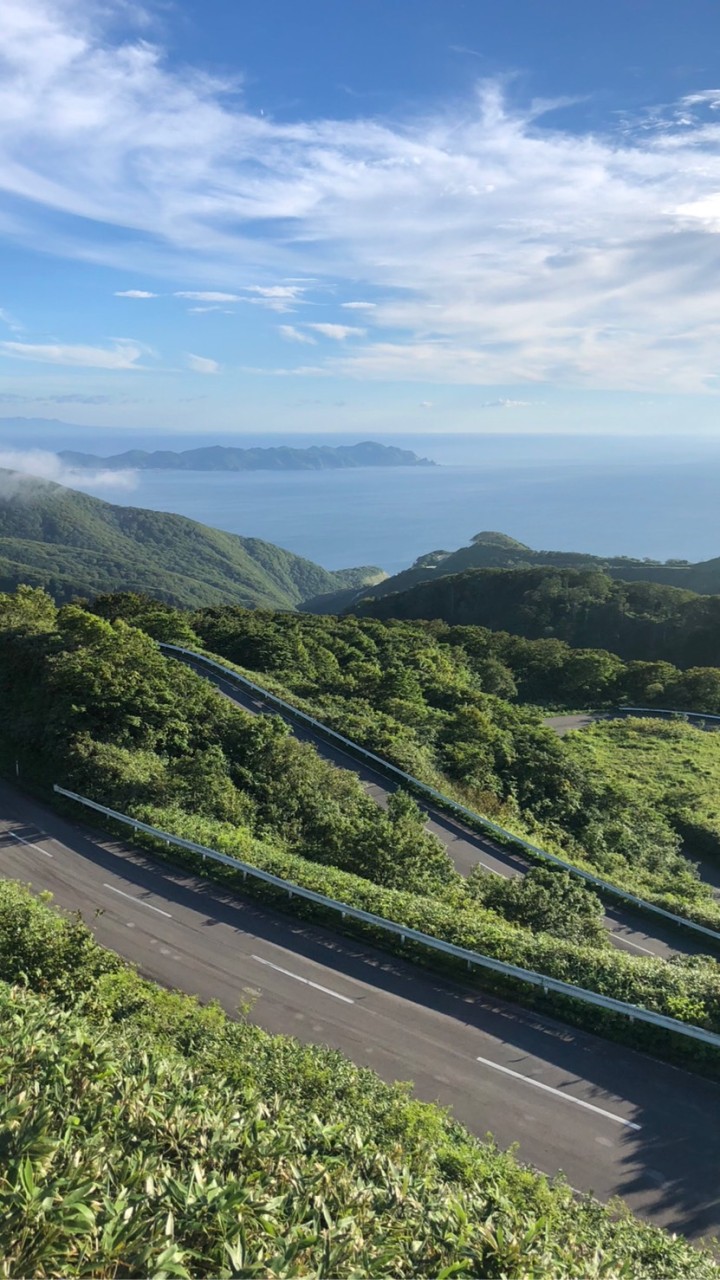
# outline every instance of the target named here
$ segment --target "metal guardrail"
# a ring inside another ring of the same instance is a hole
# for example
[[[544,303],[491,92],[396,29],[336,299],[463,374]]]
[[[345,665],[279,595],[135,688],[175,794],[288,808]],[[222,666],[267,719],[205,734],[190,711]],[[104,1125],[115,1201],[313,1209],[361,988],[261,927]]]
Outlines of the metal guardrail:
[[[392,775],[441,805],[442,809],[464,818],[499,837],[502,842],[516,846],[536,860],[555,866],[582,880],[602,893],[630,906],[668,921],[674,925],[710,938],[716,945],[720,946],[720,933],[700,923],[678,915],[645,900],[570,863],[503,828],[488,818],[469,809],[351,740],[227,666],[194,651],[164,642],[158,642],[161,649],[176,652],[215,669],[303,724],[310,725],[322,736],[339,743],[370,762],[383,773]]]
[[[542,989],[545,993],[552,992],[649,1024],[704,1043],[720,1049],[720,1035],[664,1015],[572,985],[563,981],[509,964],[445,941],[310,890],[200,844],[159,829],[55,784],[53,788],[55,793],[165,842],[232,867],[241,872],[244,878],[251,877],[272,885],[293,896],[308,900],[347,917],[361,921],[381,930],[418,943],[427,948],[465,961],[469,968],[485,968]]]
[[[720,724],[720,715],[709,713],[702,713],[691,711],[672,709],[667,709],[640,707],[633,707],[622,705],[618,707],[618,711],[629,714],[639,714],[659,716],[665,716],[714,721]]]

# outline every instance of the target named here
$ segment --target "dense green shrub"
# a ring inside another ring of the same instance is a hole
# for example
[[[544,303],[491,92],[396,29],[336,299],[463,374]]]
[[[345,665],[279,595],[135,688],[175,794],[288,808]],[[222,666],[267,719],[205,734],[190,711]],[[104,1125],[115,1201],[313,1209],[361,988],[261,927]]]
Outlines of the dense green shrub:
[[[535,709],[514,705],[482,689],[482,669],[487,657],[487,636],[478,629],[272,613],[231,608],[207,610],[191,616],[192,627],[211,650],[328,725],[453,798],[579,866],[666,909],[720,930],[720,907],[690,861],[680,853],[681,814],[646,802],[642,792],[620,784],[616,775],[585,771],[570,748],[543,724]],[[557,642],[536,642],[557,657],[556,646],[584,664],[594,655],[575,654]],[[142,623],[142,611],[135,599],[128,604],[136,622]]]

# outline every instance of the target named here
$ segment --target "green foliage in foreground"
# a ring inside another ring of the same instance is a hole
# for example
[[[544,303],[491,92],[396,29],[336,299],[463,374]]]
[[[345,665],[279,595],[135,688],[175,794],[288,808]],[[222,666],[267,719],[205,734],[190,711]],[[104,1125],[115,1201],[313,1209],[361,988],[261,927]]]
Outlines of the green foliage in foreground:
[[[689,855],[720,857],[720,733],[703,731],[681,721],[663,721],[636,718],[597,723],[580,732],[571,733],[563,740],[567,753],[588,777],[609,779],[614,786],[633,793],[665,816],[683,835]]]
[[[361,569],[332,572],[265,541],[228,534],[178,515],[115,505],[56,484],[4,471],[0,515],[0,589],[9,590],[22,583],[46,588],[58,602],[120,588],[144,591],[161,599],[191,607],[224,602],[292,609],[307,596],[377,580],[377,569]]]
[[[717,1280],[720,1269],[710,1255],[631,1217],[619,1204],[607,1209],[588,1199],[577,1201],[563,1182],[550,1182],[486,1142],[477,1141],[436,1107],[414,1102],[403,1085],[388,1086],[332,1051],[265,1034],[245,1021],[231,1022],[221,1010],[157,988],[93,942],[83,926],[60,917],[18,885],[0,883],[0,1142],[0,1275],[116,1278],[149,1275],[156,1277],[426,1277],[479,1276],[509,1280],[665,1280]]]

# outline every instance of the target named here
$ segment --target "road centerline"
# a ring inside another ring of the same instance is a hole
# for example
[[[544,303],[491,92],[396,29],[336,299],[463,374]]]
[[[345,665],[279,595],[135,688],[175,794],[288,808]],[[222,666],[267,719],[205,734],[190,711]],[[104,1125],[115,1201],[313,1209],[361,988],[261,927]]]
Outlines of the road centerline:
[[[172,919],[171,913],[159,908],[116,887],[104,882],[103,887],[112,891],[122,896],[136,904],[141,905],[166,917]]]
[[[519,1072],[480,1056],[476,1056],[477,1061],[493,1069],[508,1075],[524,1083],[555,1095],[566,1101],[598,1114],[618,1124],[636,1131],[641,1129],[640,1125],[623,1117],[568,1093],[562,1090],[526,1076]]]
[[[354,1005],[355,1001],[351,998],[326,987],[300,975],[281,967],[266,959],[253,954],[251,958],[257,962],[271,968],[285,976],[292,978],[321,992],[337,999],[343,1002]]]

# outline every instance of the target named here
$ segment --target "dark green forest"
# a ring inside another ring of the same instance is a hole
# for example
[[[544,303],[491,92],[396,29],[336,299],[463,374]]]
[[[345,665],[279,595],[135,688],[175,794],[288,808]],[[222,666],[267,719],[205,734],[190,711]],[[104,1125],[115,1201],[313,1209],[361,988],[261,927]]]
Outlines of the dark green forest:
[[[652,582],[616,581],[602,571],[538,567],[530,569],[475,569],[436,578],[395,594],[355,599],[348,609],[359,616],[407,619],[440,619],[452,625],[478,626],[521,635],[531,639],[554,638],[577,648],[607,649],[625,659],[670,662],[680,667],[713,666],[720,657],[720,596],[702,595]]]
[[[484,531],[476,535],[469,545],[455,551],[435,550],[419,557],[413,566],[388,578],[369,593],[375,598],[416,587],[419,583],[472,569],[527,569],[549,566],[564,570],[571,569],[600,572],[618,580],[652,582],[704,594],[720,593],[720,556],[697,564],[674,558],[664,562],[627,556],[599,556],[581,552],[536,550],[503,533]]]

